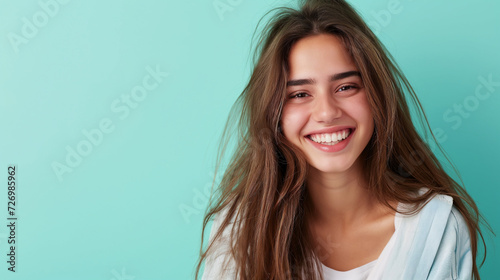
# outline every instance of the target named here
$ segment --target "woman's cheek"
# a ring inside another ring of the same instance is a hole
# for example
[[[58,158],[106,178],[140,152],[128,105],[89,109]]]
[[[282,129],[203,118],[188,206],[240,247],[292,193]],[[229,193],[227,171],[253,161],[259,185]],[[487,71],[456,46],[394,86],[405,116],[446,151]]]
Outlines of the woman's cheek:
[[[285,107],[282,113],[282,129],[286,137],[290,137],[294,134],[298,135],[307,122],[308,120],[307,113],[306,109],[299,106],[289,106]]]

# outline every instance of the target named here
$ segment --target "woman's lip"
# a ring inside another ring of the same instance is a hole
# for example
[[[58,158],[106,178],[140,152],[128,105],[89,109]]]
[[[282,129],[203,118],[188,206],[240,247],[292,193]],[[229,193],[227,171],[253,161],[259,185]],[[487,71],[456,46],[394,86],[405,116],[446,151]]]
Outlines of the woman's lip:
[[[324,152],[337,152],[343,150],[349,143],[355,131],[355,129],[351,129],[351,131],[348,137],[340,142],[334,145],[325,145],[318,143],[314,141],[308,136],[305,137],[314,147]]]

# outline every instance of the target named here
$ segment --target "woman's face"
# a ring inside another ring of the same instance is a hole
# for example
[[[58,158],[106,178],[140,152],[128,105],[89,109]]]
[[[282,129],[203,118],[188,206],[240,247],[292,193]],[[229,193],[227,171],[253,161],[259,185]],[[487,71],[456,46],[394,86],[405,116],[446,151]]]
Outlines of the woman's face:
[[[337,173],[348,171],[358,159],[372,136],[374,129],[374,122],[360,75],[358,69],[338,38],[328,34],[320,34],[301,39],[292,46],[289,57],[290,74],[288,78],[287,89],[287,95],[284,105],[281,120],[282,129],[284,136],[304,153],[310,166],[322,172]]]

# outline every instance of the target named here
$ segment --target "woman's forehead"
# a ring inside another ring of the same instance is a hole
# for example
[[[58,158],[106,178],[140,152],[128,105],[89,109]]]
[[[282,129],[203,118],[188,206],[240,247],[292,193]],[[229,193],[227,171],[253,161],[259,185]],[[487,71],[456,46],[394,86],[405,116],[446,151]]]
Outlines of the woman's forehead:
[[[334,35],[326,34],[320,34],[303,38],[296,42],[291,49],[288,58],[288,63],[289,71],[288,80],[317,78],[330,76],[346,72],[357,71],[357,67],[354,62],[351,56],[340,39]]]

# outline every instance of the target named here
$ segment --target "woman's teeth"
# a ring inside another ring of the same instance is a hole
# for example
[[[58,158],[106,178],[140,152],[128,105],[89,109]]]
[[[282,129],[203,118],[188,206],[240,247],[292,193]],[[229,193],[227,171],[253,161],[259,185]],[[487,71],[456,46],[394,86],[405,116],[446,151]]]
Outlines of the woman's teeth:
[[[350,135],[351,131],[350,129],[347,129],[333,133],[315,134],[309,136],[310,139],[315,142],[318,143],[325,145],[334,145],[340,142],[346,138]]]

